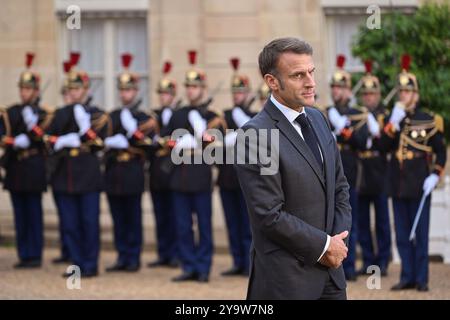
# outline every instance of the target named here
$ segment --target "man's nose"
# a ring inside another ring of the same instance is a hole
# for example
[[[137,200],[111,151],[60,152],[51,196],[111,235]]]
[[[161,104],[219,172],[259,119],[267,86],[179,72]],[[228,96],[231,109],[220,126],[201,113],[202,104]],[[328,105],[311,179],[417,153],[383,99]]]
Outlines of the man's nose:
[[[309,88],[314,87],[315,87],[316,84],[315,83],[314,76],[313,78],[312,74],[307,73],[306,81],[305,82],[305,86]]]

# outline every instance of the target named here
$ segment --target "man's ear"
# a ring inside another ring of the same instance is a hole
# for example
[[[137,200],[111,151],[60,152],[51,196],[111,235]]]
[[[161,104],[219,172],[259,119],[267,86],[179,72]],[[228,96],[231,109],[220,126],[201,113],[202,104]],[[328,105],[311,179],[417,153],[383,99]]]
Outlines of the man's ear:
[[[279,91],[279,82],[277,78],[270,74],[265,74],[264,77],[265,82],[272,92]]]

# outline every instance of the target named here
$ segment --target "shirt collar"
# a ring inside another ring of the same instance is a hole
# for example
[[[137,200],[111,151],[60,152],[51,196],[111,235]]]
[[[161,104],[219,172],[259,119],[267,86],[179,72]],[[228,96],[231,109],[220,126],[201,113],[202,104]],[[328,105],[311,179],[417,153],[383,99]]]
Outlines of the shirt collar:
[[[303,108],[302,112],[298,112],[284,105],[277,101],[273,95],[271,95],[270,98],[271,102],[279,109],[288,120],[289,122],[293,123],[300,114],[305,114],[305,108]]]

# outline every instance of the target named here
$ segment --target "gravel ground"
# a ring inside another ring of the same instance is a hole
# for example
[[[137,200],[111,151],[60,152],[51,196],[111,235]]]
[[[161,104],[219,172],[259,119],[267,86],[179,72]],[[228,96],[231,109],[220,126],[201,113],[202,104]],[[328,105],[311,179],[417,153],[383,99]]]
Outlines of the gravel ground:
[[[153,269],[143,268],[137,273],[104,273],[104,267],[114,262],[115,252],[105,250],[101,252],[100,271],[99,277],[81,280],[81,290],[69,290],[66,286],[66,280],[60,276],[65,270],[65,266],[51,264],[50,260],[58,255],[58,251],[54,249],[45,249],[45,260],[42,268],[33,270],[16,270],[11,267],[16,261],[16,253],[14,247],[0,247],[0,299],[245,299],[247,284],[247,279],[243,277],[224,278],[220,276],[220,272],[229,267],[231,263],[230,256],[223,254],[215,254],[210,282],[206,284],[192,282],[184,283],[171,283],[170,278],[179,274],[180,270],[161,268]],[[357,282],[348,284],[348,299],[450,299],[450,266],[433,261],[430,265],[430,292],[422,293],[412,290],[399,293],[390,292],[389,288],[397,282],[399,274],[399,265],[392,265],[388,277],[381,279],[381,290],[368,290],[366,284],[367,277],[360,277]],[[154,253],[144,253],[142,261],[146,263],[156,258]]]

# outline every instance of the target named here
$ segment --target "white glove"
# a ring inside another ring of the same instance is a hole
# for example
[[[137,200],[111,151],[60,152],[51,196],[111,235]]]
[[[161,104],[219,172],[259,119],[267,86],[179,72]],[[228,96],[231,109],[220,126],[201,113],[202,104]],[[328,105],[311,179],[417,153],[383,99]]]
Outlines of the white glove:
[[[171,109],[167,108],[165,108],[162,113],[161,116],[163,126],[167,126],[172,116],[173,112]]]
[[[232,117],[236,125],[240,128],[247,122],[251,119],[241,108],[237,107],[234,107],[232,111]]]
[[[13,147],[16,149],[27,149],[30,145],[30,141],[27,135],[23,133],[18,135],[14,138],[14,140]]]
[[[336,108],[333,107],[328,110],[328,116],[331,123],[335,129],[335,133],[339,135],[340,132],[344,129],[347,124],[348,120],[349,119],[345,116],[340,115]]]
[[[64,148],[75,148],[80,147],[81,143],[80,136],[76,133],[69,133],[58,137],[55,143],[54,148],[55,151],[58,151]]]
[[[25,106],[27,107],[24,107],[21,113],[22,115],[22,117],[27,127],[27,130],[30,131],[36,126],[38,122],[38,118],[39,118],[37,114],[35,114],[30,106]]]
[[[399,125],[400,123],[405,117],[406,116],[405,107],[401,102],[397,101],[395,104],[390,117],[389,122],[393,124],[397,131],[398,130],[400,129]]]
[[[429,195],[433,190],[435,188],[439,181],[439,177],[437,174],[433,173],[432,172],[425,180],[423,186],[423,190],[426,195]]]
[[[181,137],[182,138],[177,139],[174,149],[178,154],[182,149],[194,149],[198,147],[198,142],[196,138],[191,134],[186,134]]]
[[[197,138],[201,138],[204,132],[207,128],[207,122],[200,114],[197,110],[191,110],[188,115],[188,119],[190,124],[194,130],[194,133]]]
[[[128,138],[132,137],[134,133],[138,130],[138,124],[137,120],[133,117],[129,109],[125,108],[124,107],[121,111],[120,116],[122,126],[127,132],[127,136]]]
[[[366,149],[370,149],[372,147],[373,143],[372,137],[368,137],[367,141],[366,142]]]
[[[78,104],[74,106],[74,114],[75,120],[79,128],[79,135],[82,136],[90,129],[91,125],[90,118],[91,118],[89,113],[85,110],[83,106],[79,104]]]
[[[111,149],[126,149],[129,147],[129,143],[127,138],[122,134],[116,134],[116,135],[109,137],[107,137],[104,141],[105,147]]]
[[[227,133],[224,138],[224,143],[226,147],[230,147],[234,146],[236,141],[237,135],[237,131],[234,131]]]
[[[367,119],[367,123],[370,134],[374,137],[378,137],[380,133],[380,127],[378,123],[372,113],[369,112],[368,115]]]

